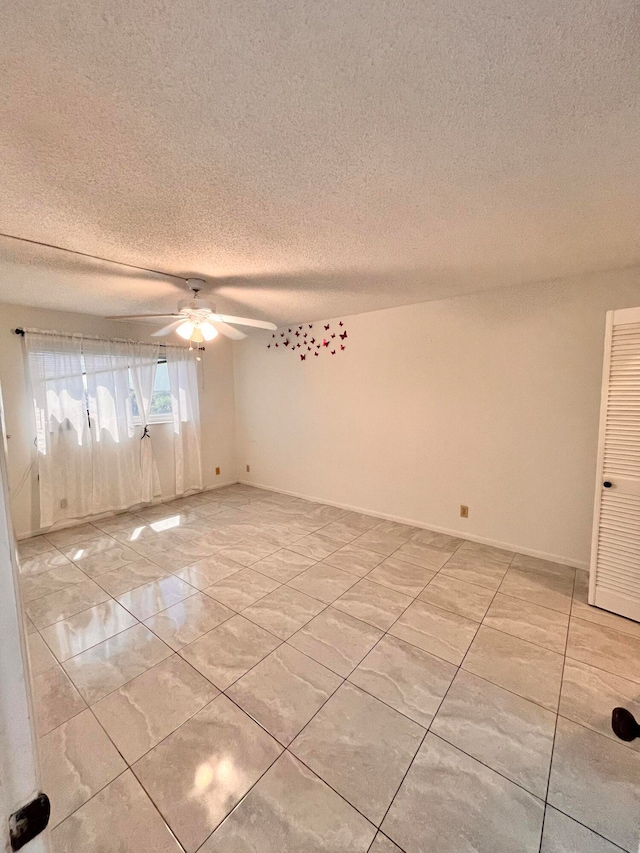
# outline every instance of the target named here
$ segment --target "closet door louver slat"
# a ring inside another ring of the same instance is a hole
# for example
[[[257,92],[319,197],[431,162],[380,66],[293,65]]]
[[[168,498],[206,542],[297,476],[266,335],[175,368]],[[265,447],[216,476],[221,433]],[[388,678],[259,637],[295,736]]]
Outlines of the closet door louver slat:
[[[609,312],[607,316],[598,457],[598,471],[592,544],[589,603],[640,622],[640,308]]]

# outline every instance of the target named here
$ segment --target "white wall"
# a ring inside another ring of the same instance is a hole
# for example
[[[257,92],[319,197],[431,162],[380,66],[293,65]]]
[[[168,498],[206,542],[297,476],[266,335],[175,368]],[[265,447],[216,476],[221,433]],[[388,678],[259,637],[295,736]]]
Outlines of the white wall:
[[[51,311],[0,303],[0,387],[3,395],[8,443],[8,458],[13,520],[17,536],[21,536],[39,530],[38,484],[36,466],[21,487],[21,481],[35,457],[32,405],[28,399],[23,350],[23,339],[12,332],[15,327],[31,327],[107,337],[130,338],[136,340],[158,340],[149,337],[155,327],[144,324],[115,322],[85,315]],[[205,488],[236,481],[233,364],[232,343],[220,337],[207,346],[202,356],[203,371],[200,392],[203,473]],[[150,425],[150,433],[158,465],[163,497],[169,498],[175,494],[173,445],[170,426],[166,424]],[[215,466],[221,467],[221,474],[216,477]]]
[[[566,283],[513,288],[348,317],[348,345],[345,352],[301,361],[287,350],[265,349],[271,335],[250,338],[234,348],[239,471],[244,481],[406,520],[578,565],[587,565],[593,500],[605,313],[609,309],[640,305],[640,271],[636,269],[587,277]],[[471,516],[466,520],[459,517],[459,504],[468,504]]]

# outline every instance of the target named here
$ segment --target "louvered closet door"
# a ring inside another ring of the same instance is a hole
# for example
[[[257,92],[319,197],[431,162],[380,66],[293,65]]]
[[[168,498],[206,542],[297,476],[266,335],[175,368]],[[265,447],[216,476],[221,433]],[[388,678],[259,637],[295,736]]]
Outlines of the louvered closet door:
[[[640,308],[613,311],[607,314],[596,494],[589,597],[589,603],[640,622]]]

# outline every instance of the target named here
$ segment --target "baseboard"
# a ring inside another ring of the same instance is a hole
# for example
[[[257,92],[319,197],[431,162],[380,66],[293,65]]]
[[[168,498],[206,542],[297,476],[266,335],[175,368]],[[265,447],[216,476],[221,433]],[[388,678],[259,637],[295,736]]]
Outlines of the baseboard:
[[[357,506],[300,493],[239,479],[237,482],[257,488],[328,505],[347,510],[362,513],[385,520],[389,520],[469,540],[525,555],[576,568],[589,570],[589,563],[572,558],[524,547],[517,544],[503,541],[468,533],[459,529],[447,528],[426,523],[420,520],[373,511],[368,508]]]
[[[125,512],[132,512],[133,508],[130,508],[77,519],[70,519],[57,525],[47,528],[39,528],[26,533],[16,533],[16,538],[18,541],[53,532],[86,523],[91,523],[114,517]],[[212,491],[238,483],[238,479],[233,479],[212,486],[208,486],[200,490],[194,490],[183,495],[179,495],[167,496],[138,508],[143,508],[168,503],[181,497],[187,497]]]

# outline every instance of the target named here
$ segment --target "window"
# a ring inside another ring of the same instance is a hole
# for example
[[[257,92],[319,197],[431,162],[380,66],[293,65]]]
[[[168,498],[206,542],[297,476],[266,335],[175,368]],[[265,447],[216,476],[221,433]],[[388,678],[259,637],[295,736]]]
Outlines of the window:
[[[151,400],[150,423],[163,423],[172,421],[172,407],[167,363],[165,358],[160,358],[158,362],[153,392]],[[129,370],[130,402],[134,423],[140,423],[139,411],[132,379],[131,372]]]

